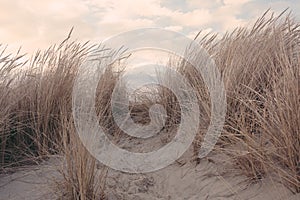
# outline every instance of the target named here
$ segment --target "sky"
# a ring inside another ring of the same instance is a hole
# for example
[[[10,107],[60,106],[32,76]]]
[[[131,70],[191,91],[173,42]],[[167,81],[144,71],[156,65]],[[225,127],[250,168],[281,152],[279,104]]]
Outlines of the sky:
[[[273,11],[278,14],[288,7],[293,12],[293,16],[298,20],[300,19],[300,0],[187,0],[46,0],[0,0],[0,44],[8,45],[8,51],[14,51],[21,46],[24,53],[32,53],[38,49],[44,49],[55,43],[63,41],[67,36],[71,28],[74,27],[72,38],[81,41],[85,41],[89,40],[95,43],[99,43],[103,40],[111,36],[125,31],[129,31],[133,29],[151,27],[158,27],[180,32],[192,38],[202,29],[204,33],[211,32],[216,32],[222,34],[233,29],[238,26],[245,26],[250,24],[269,8]]]

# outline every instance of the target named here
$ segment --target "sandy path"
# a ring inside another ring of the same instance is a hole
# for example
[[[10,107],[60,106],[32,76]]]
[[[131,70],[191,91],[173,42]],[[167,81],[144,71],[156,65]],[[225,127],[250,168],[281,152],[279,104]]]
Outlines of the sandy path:
[[[0,200],[24,200],[47,199],[56,199],[53,191],[54,187],[54,179],[58,180],[59,174],[57,170],[59,165],[58,159],[51,159],[44,162],[39,165],[31,166],[24,167],[19,169],[15,172],[11,174],[0,174]]]
[[[251,182],[244,176],[236,173],[229,162],[224,162],[224,157],[217,154],[208,156],[210,158],[202,159],[199,164],[189,161],[192,152],[188,151],[184,156],[175,163],[161,170],[152,173],[144,174],[132,174],[124,173],[110,169],[108,170],[106,188],[105,192],[109,200],[143,200],[141,199],[151,200],[227,200],[296,200],[300,199],[300,194],[296,195],[292,195],[290,191],[282,185],[269,177],[262,180],[256,183]],[[51,159],[39,165],[23,168],[12,174],[0,175],[0,199],[5,200],[14,199],[12,200],[56,199],[57,198],[53,192],[54,186],[54,180],[58,181],[61,176],[56,169],[61,168],[61,162],[56,159]]]
[[[127,174],[112,170],[108,171],[107,191],[108,197],[113,200],[122,199],[138,200],[147,199],[152,200],[156,199],[167,200],[204,200],[208,199],[217,200],[225,200],[229,199],[244,200],[293,200],[300,199],[300,194],[296,196],[291,194],[289,190],[279,183],[269,178],[264,179],[260,182],[254,183],[248,180],[245,176],[230,172],[230,164],[227,164],[215,155],[210,157],[210,159],[202,159],[198,165],[194,162],[181,160],[181,163],[175,163],[159,171],[143,175],[135,174]]]

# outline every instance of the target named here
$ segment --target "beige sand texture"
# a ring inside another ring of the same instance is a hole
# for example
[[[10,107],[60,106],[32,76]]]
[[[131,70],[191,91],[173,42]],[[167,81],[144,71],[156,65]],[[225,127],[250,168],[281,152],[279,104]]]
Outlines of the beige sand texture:
[[[236,172],[238,171],[232,169],[230,162],[224,162],[221,156],[216,154],[201,160],[199,164],[182,159],[175,163],[161,170],[151,173],[141,175],[139,174],[127,174],[112,170],[109,170],[106,191],[108,198],[113,200],[124,199],[140,200],[145,199],[153,200],[157,199],[166,200],[203,200],[210,199],[214,200],[231,199],[244,200],[248,199],[255,200],[295,200],[300,198],[300,195],[294,195],[286,188],[281,184],[269,177],[255,183],[250,180],[246,177]],[[187,157],[191,153],[187,152],[185,156]]]
[[[161,170],[155,172],[144,174],[130,174],[108,169],[105,193],[108,200],[143,200],[141,199],[152,200],[158,199],[165,200],[204,200],[208,199],[217,200],[229,200],[233,199],[242,200],[295,200],[300,199],[300,195],[294,195],[286,188],[281,184],[271,178],[271,177],[263,179],[259,182],[252,182],[244,176],[237,173],[237,170],[233,170],[231,164],[221,155],[216,153],[206,158],[201,160],[199,164],[194,161],[189,161],[193,152],[190,149],[183,157],[173,164]],[[60,180],[61,177],[57,170],[61,168],[62,163],[55,159],[51,159],[39,165],[26,167],[18,170],[12,174],[1,175],[0,184],[0,200],[14,200],[57,199],[55,182]]]
[[[55,181],[58,181],[60,176],[58,170],[61,164],[57,159],[50,159],[38,165],[22,167],[23,168],[17,169],[13,174],[0,174],[0,200],[23,200],[52,199],[56,199],[55,190]]]

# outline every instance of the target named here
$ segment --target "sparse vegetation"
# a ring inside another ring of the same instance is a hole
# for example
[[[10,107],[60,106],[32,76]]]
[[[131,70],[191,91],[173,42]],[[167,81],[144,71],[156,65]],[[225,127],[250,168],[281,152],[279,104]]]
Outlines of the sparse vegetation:
[[[300,192],[300,53],[300,23],[293,21],[291,15],[274,17],[270,12],[266,12],[252,27],[239,28],[220,39],[214,35],[209,34],[196,40],[207,49],[215,60],[223,78],[227,96],[227,112],[224,130],[216,148],[229,155],[239,170],[252,179],[261,179],[270,174],[277,178],[294,192]],[[51,47],[44,52],[39,51],[27,61],[18,53],[14,56],[5,54],[5,47],[1,46],[0,61],[0,171],[6,171],[16,166],[35,162],[46,157],[51,154],[63,154],[65,158],[65,167],[62,172],[64,178],[62,198],[77,199],[95,199],[104,198],[103,188],[105,184],[105,169],[99,174],[96,161],[83,146],[76,135],[72,115],[72,90],[78,67],[89,53],[93,51],[94,45],[71,42],[69,37],[59,45]],[[113,120],[110,101],[112,92],[118,78],[122,75],[121,71],[116,71],[111,67],[105,73],[105,77],[98,85],[96,104],[99,122],[117,142],[120,131]],[[192,66],[181,60],[177,62],[177,70],[188,79],[197,92],[201,113],[201,121],[199,133],[194,144],[195,150],[199,149],[203,135],[209,123],[210,109],[210,101],[207,89],[202,80],[201,75],[196,73]],[[170,130],[178,125],[180,118],[180,110],[177,100],[171,92],[163,87],[154,91],[158,94],[155,103],[160,103],[166,108],[168,116],[166,128]],[[149,123],[149,108],[154,102],[146,96],[141,95],[137,104],[131,104],[132,114],[134,121],[143,124]],[[159,74],[163,78],[173,81],[169,74]]]

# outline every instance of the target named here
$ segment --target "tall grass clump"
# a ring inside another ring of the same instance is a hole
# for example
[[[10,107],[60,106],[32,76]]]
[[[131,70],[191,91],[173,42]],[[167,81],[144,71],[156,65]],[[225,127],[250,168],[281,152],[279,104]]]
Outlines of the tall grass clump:
[[[225,37],[220,41],[219,45],[227,48],[217,50],[216,59],[217,64],[222,72],[228,97],[228,110],[226,124],[226,130],[224,135],[230,144],[238,145],[240,149],[236,151],[230,152],[238,165],[247,175],[256,179],[261,177],[268,173],[275,173],[295,191],[299,192],[300,186],[300,174],[299,161],[300,141],[299,112],[300,104],[299,100],[300,34],[300,24],[293,21],[289,15],[286,17],[268,17],[266,12],[255,24],[251,29],[238,29],[231,34]]]
[[[70,119],[65,118],[61,120],[64,126],[60,133],[62,137],[62,142],[63,142],[61,151],[64,156],[64,163],[63,168],[59,170],[63,177],[62,181],[57,182],[57,186],[58,190],[57,192],[58,196],[62,199],[78,199],[82,200],[103,199],[105,198],[104,190],[105,182],[105,169],[99,171],[97,167],[97,162],[95,158],[87,151],[76,133],[74,122]]]
[[[62,128],[60,121],[60,116],[70,116],[71,110],[71,95],[74,78],[76,74],[76,69],[87,49],[86,45],[64,42],[58,47],[53,46],[44,52],[39,51],[27,62],[22,62],[21,56],[13,57],[6,56],[0,61],[3,65],[1,71],[6,75],[0,77],[6,79],[0,84],[4,92],[0,93],[3,112],[4,113],[1,117],[1,156],[1,167],[5,167],[8,165],[17,165],[33,158],[40,158],[49,154],[57,153],[57,146],[61,140],[59,132]]]
[[[97,182],[99,170],[96,169],[97,162],[88,152],[81,143],[76,133],[72,116],[72,94],[73,86],[79,67],[88,54],[92,52],[95,47],[86,43],[83,44],[69,41],[69,37],[58,46],[53,46],[43,52],[39,51],[27,61],[20,55],[5,55],[4,49],[0,55],[0,71],[1,75],[0,90],[0,104],[1,108],[0,123],[0,163],[1,171],[7,171],[21,165],[36,162],[41,159],[45,159],[52,154],[61,154],[64,158],[64,166],[61,172],[64,178],[59,185],[60,193],[63,199],[97,199],[103,196],[102,189],[103,181]],[[96,105],[102,108],[98,111],[99,119],[99,123],[102,125],[110,122],[108,113],[110,102],[110,98],[106,92],[110,95],[111,90],[104,92],[103,87],[109,88],[113,88],[118,74],[113,72],[110,67],[105,74],[107,75],[100,85],[102,88],[98,88]],[[104,126],[109,128],[109,123]]]
[[[217,39],[216,35],[207,35],[197,41],[209,51],[222,75],[227,95],[227,112],[224,130],[217,146],[231,157],[238,168],[252,179],[256,180],[271,174],[276,174],[277,179],[285,183],[292,191],[300,192],[300,114],[300,97],[299,92],[300,60],[300,24],[292,19],[290,14],[286,15],[282,14],[276,17],[268,11],[251,27],[238,28],[231,33],[226,33],[221,39]],[[201,114],[200,127],[207,127],[209,121],[202,120],[210,118],[210,104],[209,93],[200,74],[188,63],[184,60],[179,60],[177,70],[186,77],[197,92]],[[199,131],[195,145],[195,150],[199,149],[205,131]],[[187,56],[194,54],[187,49]]]
[[[18,54],[15,56],[5,54],[6,47],[1,46],[0,63],[0,106],[1,110],[0,119],[0,143],[1,147],[0,152],[0,160],[1,168],[5,163],[9,164],[12,159],[16,159],[17,155],[13,153],[18,150],[13,147],[14,143],[18,141],[18,137],[16,135],[16,130],[11,129],[11,124],[14,123],[13,120],[15,114],[11,112],[18,102],[18,97],[23,96],[23,92],[17,94],[13,91],[14,83],[17,77],[12,75],[15,70],[19,67],[25,64],[17,61],[23,58]],[[16,125],[16,129],[18,125]]]

